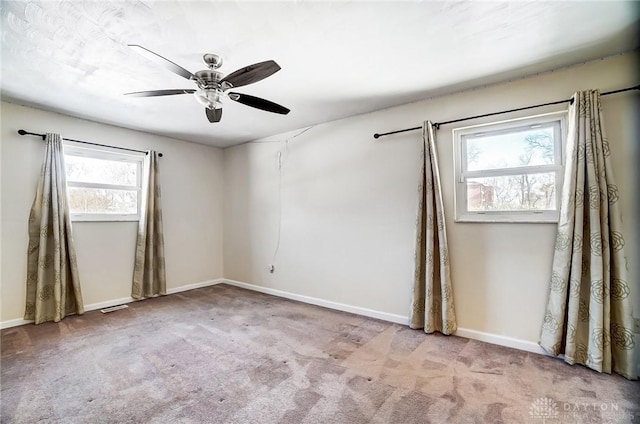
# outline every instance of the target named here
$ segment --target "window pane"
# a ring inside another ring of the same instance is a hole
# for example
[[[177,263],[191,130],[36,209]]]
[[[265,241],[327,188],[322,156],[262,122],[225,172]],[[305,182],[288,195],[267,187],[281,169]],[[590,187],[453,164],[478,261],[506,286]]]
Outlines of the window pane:
[[[539,127],[537,128],[519,128],[507,133],[495,133],[466,138],[466,153],[467,167],[469,171],[543,165],[554,164],[554,127]]]
[[[136,163],[109,160],[77,156],[69,155],[65,155],[65,161],[67,180],[71,182],[99,183],[106,184],[131,186],[136,187],[136,177],[137,167]]]
[[[543,173],[467,179],[467,206],[469,211],[498,211],[521,210],[556,210],[556,194],[555,173]]]
[[[73,187],[68,187],[69,204],[71,213],[87,213],[110,214],[137,214],[137,190],[124,190],[104,189]]]

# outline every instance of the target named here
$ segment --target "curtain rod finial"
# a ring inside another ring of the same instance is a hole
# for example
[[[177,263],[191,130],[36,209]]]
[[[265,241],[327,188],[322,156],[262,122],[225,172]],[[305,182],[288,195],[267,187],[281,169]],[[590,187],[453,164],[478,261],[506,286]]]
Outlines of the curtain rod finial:
[[[376,139],[378,139],[380,136],[380,134],[376,133],[372,136]]]
[[[22,129],[19,129],[18,132],[19,135],[24,135],[28,133],[24,130]]]

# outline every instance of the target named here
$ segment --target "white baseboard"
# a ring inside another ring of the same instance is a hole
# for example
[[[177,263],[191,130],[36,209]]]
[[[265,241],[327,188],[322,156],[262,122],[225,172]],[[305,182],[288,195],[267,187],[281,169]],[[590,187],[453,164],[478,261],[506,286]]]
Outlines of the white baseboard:
[[[491,333],[488,333],[470,329],[458,327],[457,331],[454,333],[458,336],[502,346],[544,355],[549,355],[541,346],[534,342]]]
[[[124,298],[115,299],[107,301],[96,303],[84,305],[85,312],[111,307],[128,303],[136,301],[136,299],[129,297],[122,297]]]
[[[205,287],[222,283],[226,281],[222,278],[217,278],[219,279],[214,279],[186,285],[168,289],[166,294],[172,294],[184,291]]]
[[[16,319],[10,319],[12,320],[2,321],[0,324],[0,329],[10,328],[27,324],[30,324],[34,322],[34,320]]]
[[[401,324],[408,325],[408,317],[359,307],[307,296],[256,285],[228,279],[223,279],[223,283],[242,288],[302,302],[341,311]]]
[[[124,298],[114,299],[102,302],[84,305],[85,312],[102,309],[109,307],[130,303],[138,300],[131,297],[122,297]],[[224,282],[223,278],[208,280],[201,282],[185,285],[168,289],[166,294],[172,294],[180,292],[213,285]],[[33,320],[15,319],[0,322],[0,329],[10,328],[35,322]]]
[[[129,303],[140,300],[141,299],[135,299],[131,297],[122,297],[124,298],[115,299],[103,302],[88,304],[84,306],[85,311],[91,311],[105,308]],[[208,280],[196,283],[184,285],[182,286],[171,288],[167,290],[167,295],[213,285],[218,284],[223,282],[223,279],[219,278],[221,279]]]
[[[311,304],[345,312],[352,313],[404,325],[409,325],[409,320],[408,316],[403,316],[340,303],[298,294],[228,279],[223,279],[223,283],[276,296]],[[481,341],[489,343],[544,355],[548,355],[537,343],[525,340],[468,329],[459,327],[454,335],[458,336]]]

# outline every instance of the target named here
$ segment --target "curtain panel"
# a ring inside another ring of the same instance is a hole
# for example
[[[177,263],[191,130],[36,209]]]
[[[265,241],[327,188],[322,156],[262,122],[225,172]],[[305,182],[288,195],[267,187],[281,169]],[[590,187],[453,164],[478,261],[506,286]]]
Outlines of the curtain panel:
[[[553,261],[548,302],[540,337],[540,345],[553,355],[564,353],[564,360],[570,364],[581,364],[600,372],[610,373],[614,371],[630,379],[636,378],[633,356],[634,343],[632,309],[619,199],[619,192],[614,180],[608,140],[605,135],[599,92],[590,90],[575,93],[569,114],[566,163]]]
[[[423,139],[421,145],[421,162],[418,190],[418,207],[416,219],[416,238],[414,262],[414,280],[410,316],[410,327],[414,329],[423,328],[426,333],[440,332],[446,335],[454,333],[457,329],[449,264],[449,257],[446,234],[445,217],[437,157],[435,129],[431,120],[423,124]]]
[[[161,203],[161,193],[159,181],[158,156],[157,151],[149,151],[145,158],[144,165],[143,188],[141,208],[141,215],[138,227],[135,262],[132,289],[132,297],[138,299],[166,294],[166,280],[164,246],[163,225]]]
[[[29,217],[29,238],[27,262],[26,303],[24,319],[34,320],[36,324],[49,321],[58,322],[67,315],[84,313],[83,303],[66,192],[66,175],[62,139],[61,135],[46,133],[45,138],[45,156],[34,200]]]

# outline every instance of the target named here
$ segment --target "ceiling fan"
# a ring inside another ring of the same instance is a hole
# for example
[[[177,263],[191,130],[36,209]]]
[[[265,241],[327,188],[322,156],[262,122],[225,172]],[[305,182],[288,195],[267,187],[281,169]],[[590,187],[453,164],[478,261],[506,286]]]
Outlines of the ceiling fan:
[[[139,45],[132,44],[128,46],[143,56],[181,76],[196,83],[198,89],[168,89],[125,93],[125,95],[136,97],[149,97],[188,94],[194,94],[196,100],[204,106],[207,117],[210,123],[220,122],[222,115],[222,101],[225,97],[242,104],[262,110],[285,115],[289,113],[289,109],[268,100],[246,94],[234,92],[228,92],[229,89],[255,83],[270,76],[281,69],[275,61],[269,60],[244,67],[226,76],[221,72],[217,70],[222,64],[222,58],[215,54],[204,54],[203,60],[209,69],[198,71],[194,74],[171,61]]]

